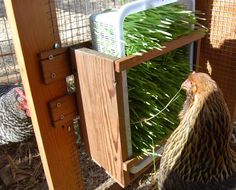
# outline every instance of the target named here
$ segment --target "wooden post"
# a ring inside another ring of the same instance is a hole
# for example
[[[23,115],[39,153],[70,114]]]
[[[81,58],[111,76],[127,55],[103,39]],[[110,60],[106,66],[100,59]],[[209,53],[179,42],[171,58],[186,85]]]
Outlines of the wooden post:
[[[198,70],[200,58],[200,54],[201,44],[201,39],[200,39],[194,42],[194,57],[193,70]]]
[[[236,103],[234,106],[234,110],[232,120],[232,122],[236,122]]]
[[[53,127],[50,117],[48,102],[66,94],[66,84],[65,80],[60,80],[46,85],[43,80],[39,59],[39,53],[53,48],[54,43],[60,43],[59,38],[59,34],[55,32],[55,9],[53,1],[47,0],[5,0],[6,9],[9,21],[13,34],[13,39],[24,87],[31,113],[33,125],[42,161],[48,184],[49,189],[64,190],[78,190],[83,189],[82,179],[80,173],[79,159],[73,129],[68,126],[56,128]]]

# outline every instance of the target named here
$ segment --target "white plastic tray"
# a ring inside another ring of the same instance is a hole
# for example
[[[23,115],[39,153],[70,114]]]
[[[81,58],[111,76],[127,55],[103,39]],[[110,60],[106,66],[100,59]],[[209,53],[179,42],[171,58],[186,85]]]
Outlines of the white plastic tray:
[[[133,2],[129,3],[126,4],[119,9],[115,11],[106,12],[98,14],[93,15],[90,17],[91,25],[92,37],[92,41],[94,48],[95,49],[104,53],[108,53],[118,57],[123,57],[125,54],[124,33],[123,30],[124,21],[127,16],[131,14],[143,11],[148,9],[162,6],[168,4],[173,3],[179,1],[177,0],[138,0]],[[103,37],[107,42],[107,44],[102,43],[102,39],[98,39]],[[109,51],[107,47],[108,46],[112,47],[113,51]],[[106,33],[109,29],[111,31],[107,32],[111,34],[107,35]],[[102,27],[104,27],[104,32],[102,28]]]

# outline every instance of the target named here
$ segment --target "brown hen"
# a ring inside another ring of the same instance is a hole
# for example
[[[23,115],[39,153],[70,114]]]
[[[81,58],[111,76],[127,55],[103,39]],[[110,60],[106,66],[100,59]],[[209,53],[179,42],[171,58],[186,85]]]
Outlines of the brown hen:
[[[179,115],[180,119],[180,123],[176,130],[172,134],[166,143],[160,165],[160,170],[158,176],[158,182],[159,190],[236,190],[236,155],[230,146],[230,141],[233,128],[230,121],[230,115],[221,91],[214,80],[212,80],[210,76],[204,73],[195,73],[194,71],[182,85],[182,87],[186,92],[187,97],[182,110]]]

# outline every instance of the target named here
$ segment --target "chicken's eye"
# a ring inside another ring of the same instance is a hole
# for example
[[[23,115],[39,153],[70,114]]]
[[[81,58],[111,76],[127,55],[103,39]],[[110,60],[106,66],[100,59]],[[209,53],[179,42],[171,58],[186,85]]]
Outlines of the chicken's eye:
[[[19,103],[23,102],[22,101],[22,99],[20,95],[18,93],[16,96],[16,101]]]

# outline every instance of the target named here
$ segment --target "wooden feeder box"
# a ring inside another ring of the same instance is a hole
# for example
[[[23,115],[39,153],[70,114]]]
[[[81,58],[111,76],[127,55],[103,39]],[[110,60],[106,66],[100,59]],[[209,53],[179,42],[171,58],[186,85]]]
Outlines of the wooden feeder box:
[[[80,115],[82,136],[86,145],[87,150],[93,160],[102,167],[123,187],[127,186],[129,183],[151,166],[152,159],[148,157],[142,159],[132,156],[132,152],[129,143],[131,139],[129,117],[127,80],[126,75],[127,70],[144,62],[196,41],[194,61],[197,65],[199,54],[200,40],[204,37],[204,33],[200,31],[194,31],[193,33],[179,38],[165,44],[165,47],[162,51],[154,49],[142,54],[141,56],[133,55],[121,58],[120,59],[100,53],[94,50],[87,48],[82,48],[74,50],[74,59],[77,69],[78,78],[77,85],[78,92],[77,95],[78,104]]]
[[[80,112],[81,134],[91,158],[101,166],[122,186],[126,186],[148,167],[136,167],[143,163],[148,163],[131,155],[128,148],[129,132],[127,127],[128,123],[127,94],[126,70],[143,62],[195,41],[195,66],[199,61],[199,57],[201,38],[205,35],[200,32],[194,32],[166,44],[166,48],[161,51],[151,50],[141,56],[130,56],[119,59],[109,57],[95,51],[86,48],[75,50],[73,56],[77,69],[78,76],[76,98],[72,95],[68,95],[65,82],[65,78],[73,73],[69,56],[68,48],[55,49],[56,44],[61,44],[56,18],[56,9],[54,0],[4,0],[10,26],[20,71],[32,117],[32,121],[45,174],[50,189],[65,190],[84,190],[80,167],[79,156],[77,152],[76,138],[73,130],[68,130],[72,123],[72,118]],[[235,16],[233,10],[235,2],[228,2],[196,1],[197,9],[206,13],[206,25],[210,32],[203,42],[201,49],[201,71],[206,66],[209,60],[213,67],[214,76],[223,88],[232,116],[236,115],[236,110],[234,98],[235,88],[233,77],[234,73],[231,66],[234,59],[231,48],[234,47],[234,29],[232,29]],[[130,172],[134,167],[143,169],[134,175]],[[222,31],[221,22],[228,26]],[[221,17],[227,12],[227,17]],[[221,47],[215,48],[219,43]],[[223,41],[228,44],[221,44]]]

